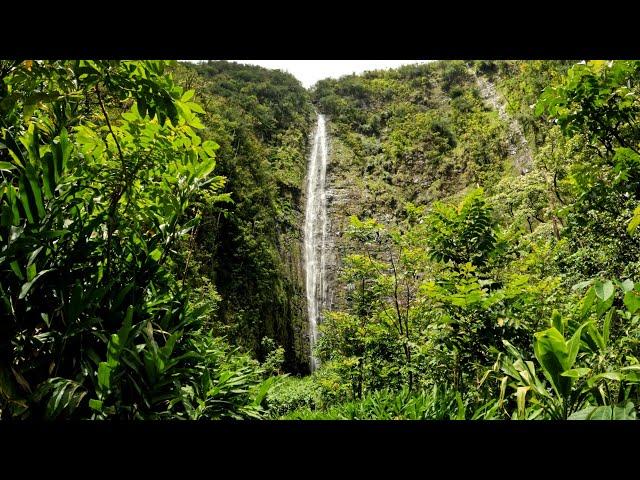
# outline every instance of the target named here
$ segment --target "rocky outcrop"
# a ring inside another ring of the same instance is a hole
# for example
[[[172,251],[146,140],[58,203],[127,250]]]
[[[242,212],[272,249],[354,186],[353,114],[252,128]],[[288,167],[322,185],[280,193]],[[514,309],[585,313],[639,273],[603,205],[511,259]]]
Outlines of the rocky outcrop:
[[[533,163],[531,150],[518,121],[510,116],[506,111],[505,101],[497,91],[494,84],[486,78],[474,73],[481,97],[489,106],[497,111],[500,118],[507,123],[510,131],[509,155],[513,157],[514,166],[519,173],[523,175],[529,172],[532,168]]]

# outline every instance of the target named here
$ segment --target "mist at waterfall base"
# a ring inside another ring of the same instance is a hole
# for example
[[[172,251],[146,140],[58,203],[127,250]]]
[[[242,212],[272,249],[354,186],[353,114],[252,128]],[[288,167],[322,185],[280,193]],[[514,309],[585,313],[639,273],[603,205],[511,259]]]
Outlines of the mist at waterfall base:
[[[306,203],[304,229],[304,252],[307,305],[309,326],[310,356],[310,367],[312,372],[319,366],[319,360],[314,356],[313,352],[318,336],[318,326],[326,296],[325,267],[325,254],[327,231],[327,204],[326,193],[327,145],[325,125],[325,119],[322,114],[318,114],[316,128],[310,156],[307,178]]]

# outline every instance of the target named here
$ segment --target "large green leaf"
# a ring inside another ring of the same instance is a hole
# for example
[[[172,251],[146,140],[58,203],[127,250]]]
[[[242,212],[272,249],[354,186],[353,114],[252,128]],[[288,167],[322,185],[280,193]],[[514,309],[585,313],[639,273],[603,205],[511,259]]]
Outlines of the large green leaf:
[[[556,328],[553,327],[544,331],[535,333],[534,348],[534,352],[536,357],[543,369],[543,373],[551,383],[553,387],[559,395],[565,396],[569,393],[570,383],[570,379],[566,377],[561,377],[561,373],[571,368],[568,361],[569,354],[566,342],[562,335]]]
[[[594,284],[595,294],[596,292],[597,297],[603,301],[609,300],[613,295],[614,291],[614,287],[612,281],[608,280],[604,283],[598,280]]]
[[[615,297],[612,295],[606,300],[597,303],[596,310],[597,317],[600,317],[612,307],[613,303]]]
[[[28,164],[25,168],[25,172],[28,183],[27,193],[30,197],[35,205],[38,218],[41,219],[45,216],[45,210],[43,200],[42,190],[40,186],[40,181],[39,176],[34,167]]]
[[[631,235],[634,233],[640,223],[640,206],[634,210],[632,219],[628,225],[627,230],[627,232]]]
[[[567,347],[568,353],[567,360],[566,369],[572,368],[576,360],[580,345],[580,339],[583,329],[592,324],[593,323],[589,321],[584,323],[576,330],[571,338],[567,343]]]
[[[590,287],[587,292],[581,303],[580,312],[580,317],[584,319],[588,316],[596,298],[596,293],[594,287]]]
[[[94,410],[98,412],[101,412],[103,407],[103,402],[99,400],[95,399],[90,399],[89,402],[89,407]]]
[[[529,386],[519,386],[516,391],[517,406],[518,418],[521,419],[525,419],[526,415],[526,393],[532,388]]]
[[[627,291],[624,296],[623,301],[625,305],[629,312],[633,314],[640,309],[640,296],[634,291]]]
[[[35,201],[33,201],[34,207],[33,208],[30,200],[31,196],[30,195],[31,191],[27,186],[27,181],[26,183],[23,176],[21,176],[18,181],[19,191],[19,198],[24,212],[27,219],[30,224],[34,223],[34,215],[32,211],[32,207],[35,212]]]
[[[107,390],[110,386],[111,374],[112,369],[107,362],[100,362],[98,369],[98,383],[99,387],[103,390]]]
[[[561,375],[565,377],[568,377],[576,379],[584,376],[588,374],[591,370],[590,368],[578,368],[576,369],[572,369],[564,371]]]
[[[50,152],[46,152],[43,157],[42,160],[43,176],[42,174],[43,186],[43,191],[46,199],[50,200],[53,198],[56,185],[55,172],[55,162],[53,154]]]
[[[634,283],[632,280],[628,279],[627,279],[620,283],[621,290],[622,289],[625,293],[634,289]]]
[[[257,389],[254,399],[253,404],[256,406],[260,406],[266,397],[269,391],[274,384],[278,377],[269,377],[261,383]]]
[[[607,314],[604,319],[603,326],[603,335],[602,333],[604,347],[608,346],[610,335],[611,325],[615,311],[613,308]]]
[[[4,161],[0,161],[0,170],[9,171],[13,170],[17,167],[16,166],[9,162]]]
[[[615,371],[609,371],[605,372],[595,375],[587,380],[590,386],[596,385],[599,380],[604,379],[619,381],[625,380],[626,376],[624,373]]]
[[[43,275],[52,270],[53,269],[46,269],[41,271],[32,279],[32,280],[25,283],[22,287],[19,295],[19,299],[23,299],[28,293],[32,287]]]
[[[585,322],[576,331],[570,340],[566,341],[561,333],[554,327],[541,332],[537,332],[534,336],[534,352],[536,357],[543,368],[543,372],[545,376],[551,383],[553,387],[559,395],[566,396],[569,394],[572,380],[570,376],[562,376],[562,373],[572,369],[576,359],[580,344],[580,338],[582,331],[591,322]]]
[[[624,407],[614,406],[590,406],[574,413],[568,417],[568,420],[636,420],[636,414],[633,402],[628,402]]]
[[[588,335],[586,339],[585,338],[585,343],[594,351],[603,351],[605,347],[605,342],[603,337],[597,329],[595,325],[591,324],[587,329],[587,333]]]
[[[554,310],[551,317],[551,326],[557,329],[560,333],[564,335],[564,324],[562,318],[560,314],[557,310]]]

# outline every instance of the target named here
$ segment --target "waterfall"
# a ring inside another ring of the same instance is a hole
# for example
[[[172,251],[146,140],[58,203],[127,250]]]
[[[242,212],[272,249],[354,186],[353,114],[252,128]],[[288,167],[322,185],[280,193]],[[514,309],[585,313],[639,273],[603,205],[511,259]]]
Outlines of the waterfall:
[[[310,361],[311,371],[315,371],[319,362],[312,353],[318,337],[318,325],[325,299],[325,250],[327,231],[327,204],[325,185],[327,161],[327,144],[325,128],[325,120],[322,114],[317,115],[317,124],[310,157],[307,176],[307,191],[304,230],[304,245],[306,288],[311,358]]]

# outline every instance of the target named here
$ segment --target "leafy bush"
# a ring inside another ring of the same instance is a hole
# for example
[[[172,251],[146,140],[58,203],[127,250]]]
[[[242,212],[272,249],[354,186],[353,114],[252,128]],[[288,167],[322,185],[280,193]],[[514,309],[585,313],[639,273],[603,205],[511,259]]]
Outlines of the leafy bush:
[[[430,391],[412,392],[405,388],[399,391],[379,390],[366,395],[360,400],[337,405],[327,410],[314,412],[307,408],[292,412],[283,418],[288,419],[325,419],[358,420],[437,420],[464,419],[466,410],[465,406],[460,394],[450,389],[435,386]]]
[[[638,319],[637,312],[640,307],[639,295],[631,281],[617,282],[625,309],[621,310],[614,307],[616,288],[613,282],[596,280],[577,285],[576,289],[589,285],[578,312],[573,319],[563,317],[555,311],[550,320],[550,327],[535,334],[533,350],[546,382],[537,376],[534,362],[524,360],[523,354],[505,341],[508,357],[504,360],[500,358],[494,367],[506,374],[502,379],[499,403],[503,406],[507,385],[514,387],[517,407],[511,414],[512,418],[589,419],[620,419],[635,416],[634,403],[629,399],[637,396],[640,379],[640,369],[634,340]]]
[[[3,417],[154,418],[166,411],[170,400],[177,395],[176,380],[185,372],[184,335],[199,322],[198,312],[190,307],[174,272],[179,242],[198,222],[198,214],[189,210],[197,192],[209,186],[219,189],[223,179],[209,176],[215,166],[215,142],[203,142],[194,131],[202,127],[196,115],[203,109],[191,100],[194,91],[183,92],[164,71],[168,62],[70,61],[53,62],[29,61],[10,65],[3,73],[1,166],[0,201],[0,307],[4,321],[0,327],[0,409]]]
[[[197,331],[190,335],[186,347],[189,366],[177,380],[180,394],[171,401],[170,415],[193,420],[204,419],[220,419],[224,418],[239,419],[251,418],[256,419],[263,418],[266,412],[265,407],[266,396],[275,381],[275,376],[264,379],[265,371],[258,362],[236,348],[232,349],[223,338],[212,337],[208,331]]]
[[[310,410],[315,410],[321,405],[321,387],[316,383],[312,377],[296,378],[298,377],[281,377],[274,385],[267,395],[266,404],[271,417],[278,418],[286,415],[295,410],[306,408]]]
[[[285,351],[283,347],[277,346],[274,340],[268,337],[264,337],[262,341],[262,346],[263,350],[266,354],[266,358],[262,364],[262,367],[265,371],[267,375],[274,375],[282,373],[282,369],[285,359]]]

